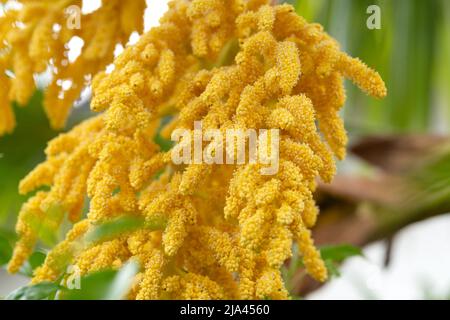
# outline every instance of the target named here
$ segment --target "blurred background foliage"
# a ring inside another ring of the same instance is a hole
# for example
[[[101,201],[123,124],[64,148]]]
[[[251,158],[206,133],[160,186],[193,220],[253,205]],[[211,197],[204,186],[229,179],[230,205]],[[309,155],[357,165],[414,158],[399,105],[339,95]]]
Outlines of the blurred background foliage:
[[[342,49],[351,55],[360,58],[380,73],[386,82],[389,92],[388,98],[384,100],[375,100],[364,95],[352,85],[347,84],[348,101],[342,111],[352,142],[366,136],[400,136],[406,134],[441,134],[448,137],[450,124],[450,1],[445,0],[289,0],[280,2],[288,2],[295,6],[297,12],[311,22],[321,23],[325,29],[341,43]],[[11,135],[0,138],[0,266],[7,262],[14,240],[14,225],[21,205],[26,198],[17,194],[18,182],[38,163],[44,159],[44,151],[47,141],[58,134],[50,129],[42,107],[42,93],[38,90],[26,108],[15,106],[18,124],[15,132]],[[442,187],[447,189],[446,197],[450,195],[448,183],[449,150],[443,157],[438,166],[433,166],[433,174],[425,175],[426,179],[422,179],[424,185],[438,186],[436,192],[442,195]],[[369,30],[366,25],[368,17],[367,8],[375,4],[381,8],[381,30]],[[67,129],[89,116],[88,104],[84,105],[74,110]],[[40,247],[21,273],[28,276],[44,257]],[[14,292],[15,298],[34,294],[43,290],[31,289]],[[44,284],[44,291],[53,294],[60,287]],[[108,279],[113,278],[115,273],[108,273],[97,277]],[[295,270],[288,270],[289,277],[294,276]],[[347,161],[347,166],[353,167],[355,163]]]
[[[42,92],[37,91],[31,100],[28,106],[24,107],[15,106],[18,125],[16,129],[12,135],[5,136],[0,138],[0,225],[4,229],[10,229],[11,225],[13,226],[19,209],[21,204],[27,198],[18,194],[18,183],[36,164],[45,159],[44,152],[47,141],[56,135],[50,128],[42,107]]]
[[[356,88],[348,86],[348,99],[344,114],[348,129],[352,135],[373,134],[425,133],[423,132],[448,133],[450,118],[450,2],[446,0],[309,0],[293,0],[289,2],[295,6],[298,13],[311,21],[321,23],[327,31],[340,42],[343,50],[356,57],[360,58],[370,66],[380,72],[388,87],[388,96],[386,100],[378,101],[362,95]],[[367,8],[372,5],[378,5],[381,10],[381,29],[369,30],[366,25],[368,17]]]

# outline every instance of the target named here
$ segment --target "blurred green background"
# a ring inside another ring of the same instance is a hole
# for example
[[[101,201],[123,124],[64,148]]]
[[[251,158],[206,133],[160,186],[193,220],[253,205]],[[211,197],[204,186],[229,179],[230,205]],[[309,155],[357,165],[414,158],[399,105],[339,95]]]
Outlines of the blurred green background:
[[[348,99],[344,114],[348,129],[352,135],[387,133],[393,134],[406,133],[448,133],[450,118],[450,2],[446,0],[294,0],[289,2],[295,6],[298,13],[311,21],[320,22],[332,36],[339,40],[343,49],[351,55],[360,58],[370,66],[380,72],[388,87],[388,98],[379,102],[363,95],[354,86],[348,86]],[[381,10],[381,29],[369,30],[366,24],[368,17],[367,8],[372,5],[378,5]]]

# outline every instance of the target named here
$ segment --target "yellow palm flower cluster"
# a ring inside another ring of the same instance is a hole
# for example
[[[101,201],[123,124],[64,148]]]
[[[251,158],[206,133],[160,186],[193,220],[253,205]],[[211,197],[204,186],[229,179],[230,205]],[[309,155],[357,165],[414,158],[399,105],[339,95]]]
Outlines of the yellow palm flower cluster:
[[[83,0],[21,0],[16,2],[14,7],[7,9],[0,18],[0,135],[12,132],[15,126],[15,120],[11,102],[15,101],[20,105],[26,105],[35,89],[34,76],[49,70],[52,76],[51,82],[45,91],[44,107],[53,128],[59,129],[63,127],[73,104],[80,96],[81,92],[89,84],[90,79],[112,62],[116,45],[125,45],[133,32],[142,32],[144,11],[146,7],[145,0],[122,1],[118,0],[103,0],[100,8],[89,14],[67,10],[81,10]],[[68,55],[69,49],[68,44],[76,37],[84,42],[82,51],[78,57],[70,60]]]
[[[136,45],[128,47],[115,61],[115,69],[109,74],[101,73],[94,79],[92,109],[103,113],[50,142],[47,151],[48,159],[22,181],[20,190],[23,194],[44,184],[51,188],[35,195],[21,210],[17,230],[21,237],[9,266],[10,271],[17,271],[32,249],[38,236],[31,216],[39,217],[40,226],[57,229],[63,217],[53,212],[67,212],[73,222],[80,220],[82,204],[87,195],[90,199],[89,212],[49,254],[43,266],[36,271],[34,282],[57,279],[64,270],[61,262],[68,259],[85,273],[110,267],[118,268],[131,258],[138,259],[142,268],[133,285],[129,298],[142,299],[289,299],[279,268],[292,254],[293,243],[297,243],[305,266],[311,276],[320,281],[326,281],[327,272],[319,252],[314,246],[310,230],[315,224],[318,212],[313,197],[317,177],[329,182],[335,173],[334,157],[344,158],[347,138],[339,112],[345,101],[344,78],[349,78],[367,93],[380,98],[386,96],[386,89],[379,75],[360,61],[341,52],[336,41],[326,34],[320,25],[307,23],[290,5],[271,5],[262,0],[173,0],[159,26],[144,34]],[[280,129],[280,169],[276,175],[260,175],[261,164],[211,165],[207,164],[175,165],[171,162],[171,151],[163,152],[153,139],[157,133],[168,138],[175,128],[194,129],[194,121],[202,121],[203,129]],[[83,240],[94,228],[125,214],[144,219],[144,227],[89,244]],[[173,120],[166,124],[167,114]]]

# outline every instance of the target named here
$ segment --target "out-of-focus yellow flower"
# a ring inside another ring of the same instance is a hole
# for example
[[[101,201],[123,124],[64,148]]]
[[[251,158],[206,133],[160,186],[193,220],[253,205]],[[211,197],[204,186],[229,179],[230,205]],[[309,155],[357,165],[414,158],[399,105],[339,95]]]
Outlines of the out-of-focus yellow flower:
[[[145,0],[122,1],[116,0],[103,0],[100,8],[88,14],[81,14],[82,0],[21,0],[12,8],[8,7],[0,18],[0,134],[11,133],[15,124],[14,115],[11,109],[11,102],[15,101],[22,106],[26,105],[35,89],[34,76],[47,71],[51,74],[51,82],[45,90],[44,107],[53,128],[60,129],[64,126],[72,106],[89,83],[91,78],[104,69],[113,61],[116,45],[125,46],[133,32],[142,32],[144,11],[146,7]],[[69,44],[76,38],[83,46],[78,57],[69,57]],[[80,12],[74,12],[68,15],[71,8],[78,8]],[[79,25],[71,23],[71,19],[79,19]]]
[[[310,276],[320,281],[326,281],[327,271],[318,251],[314,246],[310,230],[316,222],[318,211],[313,198],[317,177],[328,183],[335,174],[335,158],[344,158],[347,138],[339,112],[345,101],[344,78],[349,78],[369,94],[380,98],[386,96],[386,89],[379,75],[361,62],[342,53],[337,43],[316,24],[309,24],[288,5],[272,6],[261,0],[173,0],[159,26],[144,34],[136,45],[128,47],[115,61],[115,69],[109,74],[101,73],[94,79],[92,109],[104,113],[51,142],[47,150],[48,160],[36,168],[21,184],[21,192],[28,192],[43,184],[51,186],[49,191],[38,195],[23,210],[45,218],[48,208],[56,206],[63,209],[75,221],[80,218],[80,203],[86,195],[91,199],[87,217],[73,227],[77,230],[82,222],[83,233],[124,213],[140,217],[149,223],[157,219],[167,222],[155,232],[144,228],[105,242],[77,249],[77,238],[72,234],[52,251],[44,264],[37,272],[34,281],[55,280],[60,272],[55,261],[64,255],[86,272],[109,266],[117,268],[130,258],[136,258],[144,269],[135,279],[130,297],[138,299],[220,299],[285,299],[289,297],[280,272],[281,265],[292,255],[291,246],[296,242]],[[163,152],[153,140],[166,115],[172,115],[172,120],[160,133],[167,136],[177,128],[194,130],[194,121],[202,121],[204,129],[277,129],[281,131],[279,172],[270,176],[260,175],[261,164],[218,165],[198,164],[184,166],[171,164],[171,151]],[[26,228],[28,222],[20,217],[18,227],[21,238],[10,266],[14,272],[30,252],[37,235]]]

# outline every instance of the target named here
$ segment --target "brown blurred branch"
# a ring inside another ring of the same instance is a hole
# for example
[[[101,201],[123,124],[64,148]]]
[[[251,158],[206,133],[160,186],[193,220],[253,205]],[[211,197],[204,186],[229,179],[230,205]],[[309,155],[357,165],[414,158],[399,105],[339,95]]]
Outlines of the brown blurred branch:
[[[365,138],[351,147],[350,152],[371,164],[387,172],[394,173],[403,172],[411,167],[419,159],[423,159],[424,153],[432,153],[433,150],[449,142],[449,137],[437,135],[406,135],[402,136],[373,136]]]
[[[321,213],[314,231],[314,238],[317,245],[341,244],[345,243],[361,247],[378,240],[387,240],[387,261],[389,261],[390,252],[394,235],[400,230],[413,223],[450,212],[450,200],[433,206],[421,205],[419,198],[410,201],[406,201],[410,186],[406,184],[405,174],[420,164],[437,148],[448,142],[449,138],[430,136],[406,136],[404,137],[373,137],[362,141],[351,148],[351,152],[379,169],[373,177],[346,176],[340,175],[330,184],[320,184],[316,196]],[[307,277],[303,277],[294,284],[294,294],[304,295],[318,288],[320,284]]]

